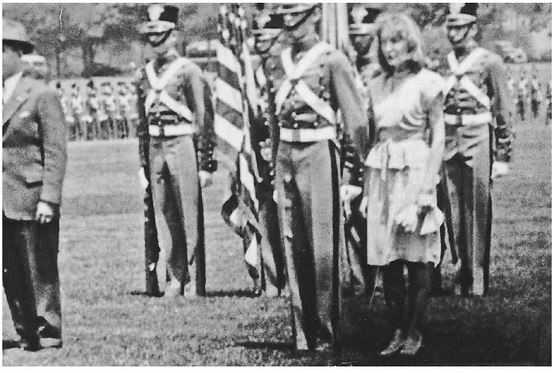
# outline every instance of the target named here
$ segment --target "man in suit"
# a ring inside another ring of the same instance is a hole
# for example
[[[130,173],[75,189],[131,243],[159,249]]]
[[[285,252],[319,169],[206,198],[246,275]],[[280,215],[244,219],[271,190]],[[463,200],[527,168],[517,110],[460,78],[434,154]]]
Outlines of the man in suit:
[[[55,90],[51,89],[43,82],[22,74],[21,54],[30,52],[33,48],[27,37],[24,27],[20,23],[7,19],[3,20],[3,283],[15,328],[20,337],[20,347],[27,350],[37,350],[43,347],[62,347],[60,291],[57,261],[59,230],[59,209],[66,164],[66,131],[63,111]]]

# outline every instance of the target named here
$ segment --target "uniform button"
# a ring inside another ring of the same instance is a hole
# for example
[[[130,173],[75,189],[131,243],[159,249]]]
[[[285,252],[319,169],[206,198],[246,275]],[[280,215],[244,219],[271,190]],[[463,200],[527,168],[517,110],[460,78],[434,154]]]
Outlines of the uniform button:
[[[316,120],[313,124],[314,127],[317,127],[319,124]]]
[[[292,179],[292,175],[290,173],[286,173],[283,177],[283,178],[286,183],[290,183]]]
[[[293,128],[295,128],[295,129],[299,127],[299,125],[296,121],[295,123],[294,121]]]

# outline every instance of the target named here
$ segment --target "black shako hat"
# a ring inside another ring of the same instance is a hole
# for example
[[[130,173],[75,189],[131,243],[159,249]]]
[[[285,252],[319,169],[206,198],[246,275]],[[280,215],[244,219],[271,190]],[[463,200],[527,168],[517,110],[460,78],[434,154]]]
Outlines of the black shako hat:
[[[141,24],[139,28],[139,33],[144,34],[154,34],[166,32],[175,29],[177,26],[179,10],[177,7],[169,5],[153,4],[147,7],[147,21]]]
[[[447,15],[446,24],[448,26],[462,26],[467,25],[473,23],[477,20],[477,15],[478,3],[451,3],[449,7],[449,14]]]
[[[369,7],[364,4],[355,4],[352,9],[349,13],[349,34],[354,36],[355,35],[370,35],[374,32],[376,28],[375,21],[378,15],[382,12],[380,8]]]

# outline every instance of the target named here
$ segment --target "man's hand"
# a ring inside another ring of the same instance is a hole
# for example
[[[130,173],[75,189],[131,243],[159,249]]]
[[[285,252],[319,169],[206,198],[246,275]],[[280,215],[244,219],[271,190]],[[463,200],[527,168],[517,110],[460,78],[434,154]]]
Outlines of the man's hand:
[[[145,189],[148,187],[149,183],[147,178],[146,177],[144,167],[141,167],[139,170],[138,174],[139,178],[139,181],[142,188]]]
[[[200,182],[200,186],[203,188],[210,186],[212,183],[212,176],[209,172],[201,170],[198,174],[199,176]]]
[[[34,218],[41,224],[43,224],[50,223],[54,217],[55,210],[54,206],[48,203],[43,201],[39,201],[37,205],[36,213],[36,217]]]
[[[491,177],[493,180],[506,175],[509,173],[509,166],[507,162],[502,162],[497,161],[493,162],[492,167]]]

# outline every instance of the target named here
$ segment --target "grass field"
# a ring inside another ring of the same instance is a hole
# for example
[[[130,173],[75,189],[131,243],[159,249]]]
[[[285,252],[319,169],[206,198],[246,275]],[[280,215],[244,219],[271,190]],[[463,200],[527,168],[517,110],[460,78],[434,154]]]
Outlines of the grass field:
[[[149,298],[133,294],[144,289],[143,256],[142,195],[138,185],[137,143],[133,140],[89,143],[72,143],[69,148],[69,162],[64,194],[60,257],[64,327],[64,349],[29,353],[13,349],[3,351],[3,365],[337,365],[442,364],[551,364],[551,126],[545,126],[543,116],[537,121],[516,125],[517,135],[512,173],[495,184],[495,219],[492,256],[492,289],[488,297],[464,299],[448,296],[431,299],[425,331],[426,344],[422,355],[411,361],[380,361],[374,352],[387,341],[390,331],[386,318],[383,297],[379,295],[370,313],[360,321],[359,334],[337,359],[315,353],[296,355],[290,349],[292,342],[287,300],[283,298],[254,298],[249,295],[250,282],[242,259],[240,241],[222,221],[219,210],[226,187],[227,173],[223,168],[216,174],[215,184],[206,191],[207,283],[208,297],[190,300],[180,299]],[[3,339],[15,338],[7,304],[3,299]]]

